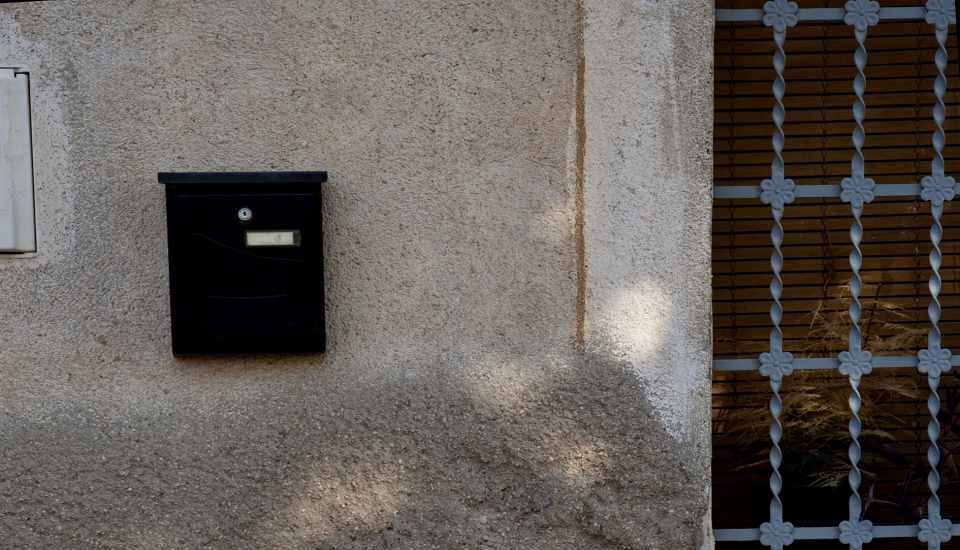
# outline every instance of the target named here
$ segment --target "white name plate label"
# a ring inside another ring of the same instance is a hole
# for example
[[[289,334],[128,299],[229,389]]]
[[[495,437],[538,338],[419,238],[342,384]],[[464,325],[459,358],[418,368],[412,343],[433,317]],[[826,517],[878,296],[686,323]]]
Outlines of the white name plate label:
[[[251,247],[295,247],[300,246],[300,232],[295,230],[283,231],[270,231],[252,230],[246,232],[245,236],[246,246]]]

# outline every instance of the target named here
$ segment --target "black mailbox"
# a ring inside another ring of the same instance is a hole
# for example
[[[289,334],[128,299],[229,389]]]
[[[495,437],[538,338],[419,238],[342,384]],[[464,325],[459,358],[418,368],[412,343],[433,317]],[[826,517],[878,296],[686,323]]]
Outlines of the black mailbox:
[[[280,173],[159,173],[158,178],[166,187],[173,353],[177,355],[220,352],[320,352],[325,350],[324,298],[321,208],[321,184],[327,180],[326,172],[288,172]]]

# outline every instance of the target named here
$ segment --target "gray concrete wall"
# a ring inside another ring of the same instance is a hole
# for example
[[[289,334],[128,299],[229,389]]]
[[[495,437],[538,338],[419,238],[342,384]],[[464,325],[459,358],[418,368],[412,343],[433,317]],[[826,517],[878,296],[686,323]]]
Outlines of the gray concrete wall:
[[[10,548],[558,549],[695,548],[707,545],[708,490],[710,6],[700,0],[628,1],[422,0],[59,0],[0,5],[0,63],[31,69],[39,254],[34,258],[0,260],[0,538]],[[322,356],[274,356],[173,359],[170,347],[163,195],[158,170],[330,170],[324,209],[329,352]]]

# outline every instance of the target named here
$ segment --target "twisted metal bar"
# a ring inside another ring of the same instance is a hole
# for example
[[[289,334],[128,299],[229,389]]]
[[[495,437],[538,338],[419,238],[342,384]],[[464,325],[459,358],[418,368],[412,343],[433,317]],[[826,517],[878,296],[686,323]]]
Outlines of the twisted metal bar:
[[[782,400],[779,394],[782,384],[782,379],[771,378],[770,383],[772,394],[768,407],[771,415],[770,437],[772,446],[769,455],[772,471],[769,483],[772,495],[770,506],[770,517],[772,522],[783,522],[783,505],[779,495],[782,489],[783,481],[779,469],[782,464],[782,451],[779,444],[782,438],[783,428],[780,418],[782,411]]]
[[[945,72],[947,68],[948,56],[946,45],[949,24],[943,25],[935,23],[936,27],[936,36],[938,47],[935,57],[935,62],[937,73],[934,84],[935,104],[933,110],[933,116],[936,127],[933,137],[932,143],[934,151],[934,158],[932,164],[932,173],[936,176],[944,176],[944,163],[943,150],[945,146],[945,137],[944,126],[946,115],[944,98],[947,88],[947,84]]]
[[[783,504],[780,496],[783,486],[783,480],[780,471],[783,459],[780,443],[783,435],[783,426],[780,419],[783,409],[783,405],[780,393],[783,377],[793,372],[793,356],[782,349],[782,333],[779,328],[782,311],[779,302],[782,291],[782,280],[779,275],[783,265],[783,257],[780,248],[782,244],[784,231],[782,226],[783,204],[779,208],[775,205],[770,205],[774,223],[771,235],[774,249],[771,258],[774,273],[771,284],[771,292],[773,303],[771,310],[771,318],[774,324],[770,336],[770,351],[760,355],[760,373],[768,377],[771,390],[769,409],[771,420],[769,432],[771,441],[769,460],[771,467],[769,486],[771,491],[770,514],[770,521],[761,525],[761,543],[779,550],[792,542],[793,525],[783,521]]]
[[[783,503],[780,497],[783,481],[780,471],[783,456],[780,444],[783,433],[783,426],[780,418],[783,408],[780,392],[784,377],[793,371],[793,356],[783,350],[783,333],[781,326],[783,311],[781,300],[784,286],[781,274],[784,261],[782,250],[784,229],[782,221],[785,205],[794,201],[796,187],[793,181],[785,178],[783,151],[785,140],[783,126],[785,119],[784,103],[786,54],[784,48],[787,28],[797,24],[798,4],[785,0],[770,0],[764,4],[763,24],[772,28],[775,47],[773,66],[775,73],[772,88],[774,103],[772,114],[773,122],[771,176],[761,182],[761,202],[770,205],[773,222],[771,233],[772,252],[771,257],[772,276],[770,285],[771,299],[770,317],[772,324],[769,341],[769,351],[760,355],[760,373],[770,378],[771,396],[769,407],[771,418],[770,430],[771,446],[769,457],[772,471],[769,484],[771,492],[770,520],[760,526],[760,540],[763,545],[780,550],[794,541],[793,524],[783,521]]]
[[[861,353],[862,335],[860,325],[862,306],[860,299],[862,280],[860,273],[862,262],[861,244],[863,235],[863,226],[861,220],[864,203],[869,201],[861,196],[857,196],[851,200],[851,210],[854,218],[849,233],[853,249],[849,256],[849,264],[852,272],[849,287],[851,302],[849,309],[850,326],[848,340],[850,355]],[[859,441],[861,422],[858,414],[861,406],[862,400],[858,387],[861,372],[849,371],[848,375],[851,388],[849,403],[851,414],[849,429],[851,436],[851,443],[848,451],[851,467],[848,478],[851,494],[849,504],[849,520],[854,521],[859,520],[862,512],[862,503],[859,493],[861,475],[858,465],[861,455],[861,447]],[[853,110],[855,124],[852,138],[855,148],[852,163],[853,183],[864,180],[864,160],[862,149],[865,139],[865,133],[863,125],[865,106],[864,100],[866,51],[864,46],[866,31],[855,31],[858,44],[855,55],[857,74],[854,81],[854,88],[856,95]]]
[[[769,314],[772,325],[769,341],[770,352],[783,352],[783,332],[781,326],[783,311],[781,300],[784,287],[781,273],[784,265],[784,257],[782,251],[782,246],[785,234],[782,219],[784,209],[773,207],[771,211],[773,222],[773,226],[770,233],[773,250],[771,254],[771,262],[772,276],[770,286],[770,290],[772,302]]]
[[[940,375],[950,370],[952,355],[949,349],[942,348],[939,322],[941,311],[939,296],[942,284],[939,272],[942,261],[940,246],[943,235],[943,228],[941,220],[946,195],[952,198],[953,190],[946,194],[930,193],[924,199],[931,201],[931,212],[933,220],[930,231],[930,236],[932,247],[929,257],[931,272],[929,287],[931,299],[928,309],[930,323],[927,348],[918,353],[918,370],[927,375],[930,392],[927,403],[930,418],[927,429],[928,438],[930,442],[927,451],[927,459],[929,466],[927,483],[930,494],[927,503],[927,518],[920,521],[918,538],[927,544],[928,550],[939,550],[941,544],[950,540],[951,521],[941,517],[941,503],[938,495],[940,483],[939,464],[940,460],[939,437],[941,428],[938,418],[941,402],[938,391]],[[944,181],[934,178],[924,178],[925,183]],[[927,189],[937,189],[932,185]]]
[[[932,220],[930,235],[932,247],[929,257],[931,274],[928,285],[931,299],[928,309],[930,328],[928,332],[927,348],[918,353],[918,370],[927,376],[930,393],[927,403],[930,420],[928,424],[927,433],[930,442],[927,452],[927,459],[930,469],[926,480],[930,494],[927,503],[927,517],[919,521],[918,540],[927,543],[928,550],[939,550],[941,544],[950,540],[952,524],[949,520],[941,517],[941,505],[939,497],[940,476],[938,469],[940,460],[939,437],[941,427],[938,418],[941,403],[938,392],[940,376],[951,369],[951,351],[942,347],[942,334],[939,326],[942,310],[939,298],[942,286],[940,271],[942,256],[940,246],[943,236],[942,214],[945,202],[952,200],[957,192],[955,179],[945,175],[943,151],[945,144],[944,124],[946,115],[944,100],[947,84],[945,73],[948,59],[946,44],[949,25],[956,22],[954,0],[927,0],[925,21],[934,26],[938,47],[934,59],[937,71],[934,83],[935,104],[933,110],[933,117],[936,128],[932,137],[934,156],[931,165],[931,175],[921,179],[921,198],[930,203]]]
[[[786,62],[786,56],[784,48],[786,33],[774,31],[774,39],[776,48],[773,60],[774,69],[776,74],[772,87],[775,102],[773,107],[772,114],[774,129],[772,140],[773,155],[771,171],[773,177],[783,177],[785,173],[785,165],[783,155],[783,150],[785,143],[785,137],[783,126],[785,119],[785,106],[783,102],[785,91],[785,85],[784,73]]]
[[[862,214],[865,205],[874,199],[876,183],[865,175],[865,162],[862,150],[865,143],[864,119],[866,107],[864,97],[866,86],[865,68],[867,61],[866,39],[869,27],[879,22],[879,3],[872,0],[849,0],[845,6],[845,23],[853,26],[857,44],[854,56],[856,72],[853,85],[855,96],[852,109],[854,124],[852,139],[854,149],[851,160],[851,176],[841,181],[841,200],[850,204],[853,220],[849,232],[852,248],[849,257],[851,272],[849,287],[851,303],[849,307],[850,325],[847,350],[839,354],[839,371],[847,376],[851,390],[848,400],[851,416],[848,424],[851,440],[848,450],[849,465],[848,482],[851,492],[848,502],[848,520],[841,522],[839,540],[853,550],[858,550],[873,539],[873,524],[863,518],[863,505],[860,490],[862,476],[859,464],[862,454],[860,440],[862,424],[859,414],[862,404],[862,398],[859,388],[861,377],[872,372],[872,354],[864,350],[860,325],[862,310],[861,300],[862,280],[860,273],[863,261],[861,246],[863,235]]]
[[[793,524],[783,521],[783,504],[779,496],[784,484],[779,469],[782,464],[782,452],[779,444],[783,433],[783,428],[780,418],[783,406],[780,394],[783,377],[791,373],[793,360],[791,353],[779,351],[771,351],[760,355],[760,373],[769,377],[772,394],[769,404],[771,419],[770,429],[771,447],[769,458],[772,470],[769,484],[772,495],[770,505],[770,521],[760,525],[760,540],[763,545],[779,550],[793,542]]]
[[[851,415],[848,425],[851,439],[848,451],[850,466],[848,474],[848,483],[851,491],[848,501],[848,519],[840,524],[840,541],[853,550],[860,550],[864,544],[873,540],[873,526],[871,522],[862,518],[863,514],[862,499],[859,492],[862,479],[859,463],[862,453],[859,438],[861,434],[862,424],[859,415],[862,403],[859,385],[861,378],[872,371],[872,354],[862,349],[862,337],[859,325],[861,316],[861,305],[860,300],[861,280],[859,272],[862,262],[862,253],[860,247],[863,235],[861,216],[865,200],[861,196],[843,197],[849,200],[854,219],[850,231],[852,250],[849,257],[852,274],[850,284],[851,303],[849,309],[851,325],[849,333],[849,349],[839,354],[839,371],[847,376],[851,391],[848,400]]]
[[[878,23],[880,18],[876,15],[879,10],[879,2],[864,0],[853,0],[847,3],[845,21],[849,24],[854,26],[854,32],[857,45],[854,56],[854,61],[857,72],[853,82],[855,97],[852,111],[854,119],[854,126],[852,141],[855,149],[851,163],[851,173],[862,177],[865,173],[864,158],[862,151],[865,141],[865,131],[863,123],[866,109],[864,98],[866,83],[865,69],[867,61],[866,39],[869,27]]]
[[[928,500],[928,517],[940,517],[941,505],[938,493],[940,482],[940,476],[938,470],[940,458],[940,452],[938,443],[941,426],[937,418],[941,405],[938,390],[939,376],[928,376],[928,385],[931,392],[927,401],[928,411],[930,415],[927,431],[930,442],[927,452],[927,458],[930,468],[927,478],[927,484],[931,494]]]
[[[942,279],[939,271],[942,264],[942,252],[940,246],[943,236],[942,214],[943,210],[943,201],[937,201],[931,205],[932,222],[929,234],[932,247],[929,256],[929,263],[931,270],[928,286],[930,294],[930,302],[927,309],[930,326],[928,334],[928,346],[940,345],[942,341],[942,334],[939,325],[942,309],[939,297],[942,287]]]

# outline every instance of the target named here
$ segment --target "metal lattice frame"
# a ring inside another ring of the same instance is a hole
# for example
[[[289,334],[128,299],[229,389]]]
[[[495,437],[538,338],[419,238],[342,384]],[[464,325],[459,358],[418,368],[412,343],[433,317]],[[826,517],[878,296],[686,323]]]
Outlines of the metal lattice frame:
[[[715,359],[715,371],[758,371],[768,378],[771,390],[770,519],[757,528],[715,530],[717,541],[760,541],[763,545],[780,550],[798,540],[837,540],[856,550],[876,538],[913,538],[926,543],[929,550],[938,549],[954,535],[960,535],[960,528],[941,516],[939,496],[939,382],[941,374],[960,364],[960,359],[941,347],[940,316],[942,214],[944,202],[954,199],[958,189],[955,179],[945,174],[943,159],[947,54],[946,43],[949,26],[956,23],[954,0],[928,0],[924,7],[883,8],[874,0],[849,0],[843,8],[800,9],[797,3],[786,0],[768,0],[762,10],[740,9],[717,9],[717,22],[759,22],[771,29],[775,48],[774,54],[772,159],[770,177],[756,186],[715,186],[715,199],[758,199],[770,207],[772,219],[771,242],[771,326],[769,350],[755,359]],[[927,21],[934,29],[938,46],[934,60],[936,66],[933,146],[934,152],[930,175],[918,182],[879,185],[867,176],[862,150],[866,139],[864,127],[868,29],[883,20]],[[783,158],[785,109],[784,105],[787,29],[806,21],[843,21],[852,28],[857,45],[854,54],[856,73],[853,83],[853,146],[850,175],[836,185],[796,185],[788,176]],[[919,197],[931,204],[930,302],[928,312],[930,324],[927,347],[914,356],[874,356],[863,348],[860,304],[863,226],[860,219],[866,205],[879,196]],[[849,259],[851,268],[848,348],[835,358],[795,358],[783,348],[782,316],[783,211],[795,198],[837,198],[850,205],[852,220],[850,231],[851,251]],[[876,368],[905,368],[914,368],[927,377],[930,393],[928,400],[929,424],[927,517],[915,525],[874,525],[864,517],[860,488],[860,379]],[[786,520],[781,493],[783,482],[780,472],[783,403],[779,394],[786,376],[797,370],[835,369],[848,378],[850,388],[849,517],[838,526],[796,527]]]

